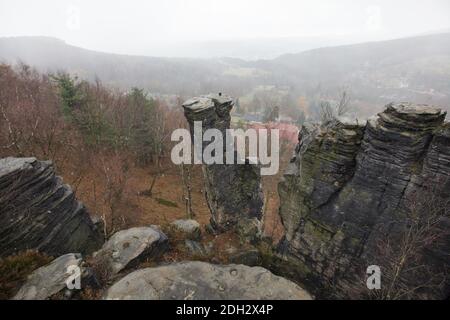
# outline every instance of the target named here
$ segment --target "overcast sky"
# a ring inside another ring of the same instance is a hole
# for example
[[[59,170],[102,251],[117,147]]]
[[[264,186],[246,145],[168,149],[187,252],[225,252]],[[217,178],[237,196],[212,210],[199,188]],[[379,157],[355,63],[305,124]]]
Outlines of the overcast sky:
[[[450,29],[450,0],[442,0],[266,0],[125,0],[121,1],[103,0],[42,0],[38,1],[12,0],[0,0],[0,36],[42,35],[60,38],[71,44],[91,49],[112,52],[135,54],[151,54],[151,48],[171,43],[219,40],[233,40],[262,38],[335,36],[362,37],[368,40],[398,37],[417,34],[444,29]]]

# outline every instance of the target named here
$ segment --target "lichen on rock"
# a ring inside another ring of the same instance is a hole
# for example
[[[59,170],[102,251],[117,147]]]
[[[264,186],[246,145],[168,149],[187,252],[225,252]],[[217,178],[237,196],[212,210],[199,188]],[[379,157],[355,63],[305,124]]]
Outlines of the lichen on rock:
[[[347,293],[346,283],[355,273],[357,266],[379,263],[375,249],[384,232],[393,232],[392,225],[402,226],[408,223],[406,217],[409,209],[407,200],[413,193],[423,193],[426,185],[440,186],[440,195],[448,200],[450,191],[450,137],[448,124],[444,124],[446,113],[435,107],[402,103],[387,105],[385,111],[363,124],[336,121],[333,126],[304,126],[299,135],[299,143],[288,169],[279,185],[280,205],[280,214],[286,233],[279,247],[280,254],[307,267],[325,288],[333,282],[333,290],[344,297]],[[448,260],[439,260],[433,267],[450,268]],[[444,285],[440,293],[432,292],[429,297],[442,297],[446,295]],[[450,246],[439,249],[442,255],[449,252]],[[430,259],[430,264],[435,264],[435,259]]]

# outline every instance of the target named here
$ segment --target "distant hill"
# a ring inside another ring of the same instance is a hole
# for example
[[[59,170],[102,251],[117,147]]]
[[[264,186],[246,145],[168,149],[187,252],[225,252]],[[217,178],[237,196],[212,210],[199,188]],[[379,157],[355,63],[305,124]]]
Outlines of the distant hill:
[[[304,90],[319,85],[330,88],[338,86],[347,86],[361,94],[376,98],[384,97],[399,100],[406,99],[427,100],[448,103],[450,95],[450,33],[446,33],[386,41],[311,50],[303,53],[286,55],[265,63],[261,66],[281,78],[288,77],[290,83]]]
[[[351,92],[353,99],[361,105],[381,105],[386,102],[410,100],[419,103],[432,103],[442,106],[450,106],[450,32],[402,39],[316,49],[296,54],[289,54],[270,60],[247,61],[233,58],[201,59],[163,58],[110,54],[88,50],[70,45],[58,39],[42,37],[22,37],[0,38],[0,62],[14,63],[22,61],[45,72],[54,72],[58,70],[65,70],[90,80],[100,78],[104,83],[125,88],[136,86],[158,93],[179,94],[186,96],[209,92],[223,91],[238,96],[244,96],[263,86],[272,86],[286,88],[293,97],[304,96],[309,99],[319,95],[334,95],[341,90],[345,89]]]
[[[188,93],[197,92],[198,88],[214,82],[211,71],[220,72],[221,68],[220,62],[212,61],[191,59],[167,58],[160,58],[112,54],[93,51],[84,49],[67,44],[63,41],[54,38],[40,37],[12,37],[10,38],[0,38],[0,62],[14,63],[23,62],[35,67],[44,72],[55,72],[61,70],[76,74],[85,79],[92,80],[97,77],[106,83],[116,86],[125,87],[137,86],[164,93]]]

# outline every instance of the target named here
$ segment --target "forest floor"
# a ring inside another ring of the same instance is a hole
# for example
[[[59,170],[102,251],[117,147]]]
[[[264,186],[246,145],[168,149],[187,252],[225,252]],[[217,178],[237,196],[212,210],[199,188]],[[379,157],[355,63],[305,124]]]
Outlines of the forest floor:
[[[157,179],[151,196],[142,194],[150,185],[153,178],[157,173],[156,168],[149,166],[145,168],[133,167],[126,172],[127,178],[120,203],[116,204],[115,212],[120,221],[120,229],[138,226],[151,225],[166,225],[175,220],[187,218],[184,196],[184,188],[179,167],[173,165],[168,168]],[[95,214],[101,217],[110,214],[110,203],[105,200],[105,186],[102,175],[94,170],[87,169],[84,174],[85,178],[74,187],[78,199],[83,202],[91,214]],[[278,213],[279,202],[277,186],[284,169],[284,165],[276,176],[263,176],[263,189],[265,200],[265,207],[264,230],[266,235],[271,237],[276,241],[283,235],[283,228]],[[199,222],[203,227],[209,223],[210,214],[204,194],[203,176],[201,166],[194,166],[191,175],[192,197],[192,208],[195,215],[193,218]],[[60,173],[68,184],[72,183],[66,177],[71,175]]]

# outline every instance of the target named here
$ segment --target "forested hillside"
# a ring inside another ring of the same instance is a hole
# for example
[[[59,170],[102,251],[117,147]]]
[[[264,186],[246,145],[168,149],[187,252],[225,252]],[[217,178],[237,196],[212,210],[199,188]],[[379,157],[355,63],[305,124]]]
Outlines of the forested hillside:
[[[450,34],[445,33],[402,39],[336,47],[321,48],[296,54],[284,55],[272,60],[248,61],[228,58],[214,59],[197,59],[163,58],[120,55],[97,52],[75,47],[53,38],[34,37],[0,38],[0,61],[11,63],[22,61],[45,72],[63,70],[92,81],[98,76],[106,85],[128,89],[134,86],[140,87],[152,93],[187,96],[210,92],[225,91],[237,97],[243,97],[244,104],[251,105],[252,100],[256,95],[260,100],[264,98],[262,92],[269,92],[271,96],[276,98],[273,103],[284,104],[286,108],[294,109],[300,107],[299,99],[305,99],[310,109],[315,109],[322,99],[335,99],[344,90],[350,92],[357,114],[368,116],[378,111],[377,106],[393,101],[410,101],[433,104],[446,108],[450,103]]]

